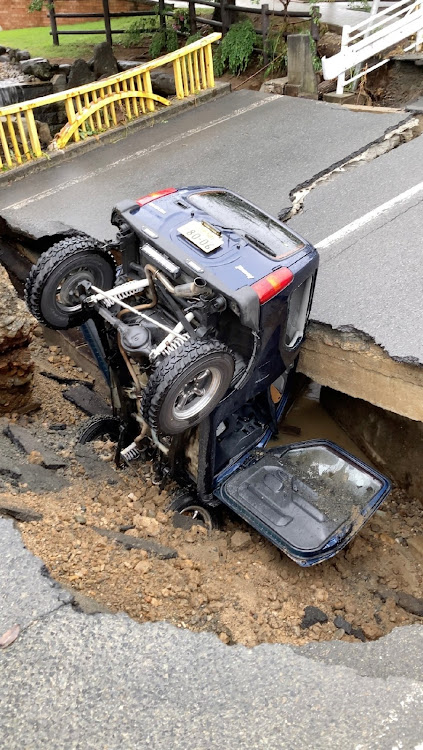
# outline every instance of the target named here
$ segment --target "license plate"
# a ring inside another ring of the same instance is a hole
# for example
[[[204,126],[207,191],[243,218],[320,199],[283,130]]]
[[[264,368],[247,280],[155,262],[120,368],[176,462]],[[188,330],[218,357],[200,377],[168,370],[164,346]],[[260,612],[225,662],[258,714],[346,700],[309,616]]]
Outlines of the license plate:
[[[179,233],[183,235],[187,239],[204,252],[209,253],[222,246],[223,242],[222,238],[206,227],[200,221],[192,220],[178,229]]]

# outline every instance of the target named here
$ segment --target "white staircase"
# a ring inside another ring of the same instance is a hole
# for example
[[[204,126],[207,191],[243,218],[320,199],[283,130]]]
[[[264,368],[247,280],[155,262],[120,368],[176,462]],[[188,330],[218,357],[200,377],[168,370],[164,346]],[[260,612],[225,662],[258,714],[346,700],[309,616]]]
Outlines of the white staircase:
[[[340,52],[330,57],[322,59],[323,75],[326,81],[337,78],[337,93],[342,95],[345,86],[351,83],[367,73],[383,65],[389,61],[389,56],[374,63],[369,67],[362,64],[388,49],[393,48],[408,37],[415,37],[404,50],[405,52],[413,49],[420,50],[423,44],[423,0],[399,0],[381,11],[374,14],[370,14],[369,18],[353,26],[343,26]]]

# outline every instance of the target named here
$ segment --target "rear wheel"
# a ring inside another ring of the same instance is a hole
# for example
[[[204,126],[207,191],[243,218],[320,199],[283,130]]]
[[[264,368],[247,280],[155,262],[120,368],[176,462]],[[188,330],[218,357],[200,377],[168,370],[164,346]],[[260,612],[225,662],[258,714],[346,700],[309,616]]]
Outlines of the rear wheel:
[[[144,418],[152,428],[166,435],[178,434],[198,424],[214,409],[226,392],[231,382],[234,370],[234,360],[229,350],[223,343],[213,340],[206,341],[190,340],[179,347],[174,354],[163,359],[150,377],[143,395],[142,408]]]
[[[90,317],[89,311],[83,310],[79,295],[81,283],[87,281],[106,291],[114,285],[116,268],[114,257],[95,240],[89,237],[73,236],[54,244],[49,250],[42,254],[28,276],[25,291],[25,300],[30,311],[40,323],[54,329],[66,329],[81,325]]]

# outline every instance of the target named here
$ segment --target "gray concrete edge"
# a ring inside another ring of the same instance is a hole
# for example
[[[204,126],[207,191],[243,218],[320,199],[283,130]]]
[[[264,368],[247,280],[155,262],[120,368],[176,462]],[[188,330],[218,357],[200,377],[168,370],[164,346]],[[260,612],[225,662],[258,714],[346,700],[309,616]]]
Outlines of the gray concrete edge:
[[[180,100],[172,101],[171,105],[165,109],[145,115],[139,119],[131,121],[124,125],[119,126],[100,134],[94,138],[89,138],[84,141],[70,144],[65,150],[44,153],[42,157],[0,174],[0,186],[12,183],[24,178],[28,175],[57,165],[85,152],[98,148],[108,143],[120,140],[138,131],[175,116],[188,109],[202,104],[230,93],[232,84],[225,82],[218,82],[213,89],[207,90]]]

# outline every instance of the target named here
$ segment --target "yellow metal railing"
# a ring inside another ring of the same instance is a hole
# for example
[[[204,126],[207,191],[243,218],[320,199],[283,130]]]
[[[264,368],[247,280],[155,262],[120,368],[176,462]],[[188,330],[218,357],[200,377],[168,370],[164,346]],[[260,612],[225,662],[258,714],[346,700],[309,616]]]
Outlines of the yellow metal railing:
[[[167,99],[153,93],[150,71],[172,64],[177,99],[182,99],[214,86],[214,77],[211,45],[222,37],[220,33],[213,33],[202,39],[152,61],[102,80],[58,93],[0,108],[0,168],[5,169],[14,167],[42,156],[43,152],[37,131],[36,116],[37,108],[52,104],[64,103],[67,118],[67,122],[54,139],[54,148],[63,149],[70,140],[77,142],[82,138],[102,132],[156,110],[156,102],[167,107],[171,102]]]

